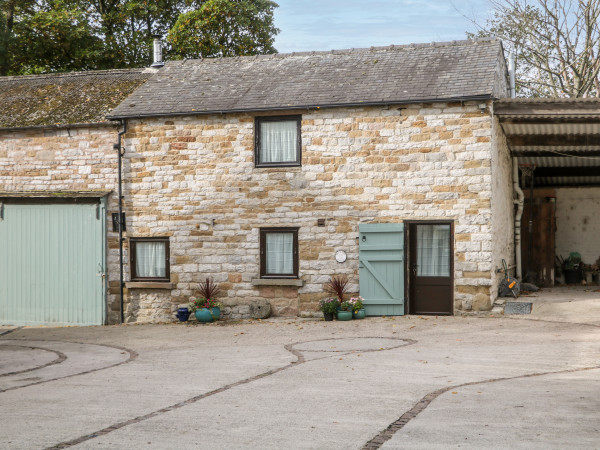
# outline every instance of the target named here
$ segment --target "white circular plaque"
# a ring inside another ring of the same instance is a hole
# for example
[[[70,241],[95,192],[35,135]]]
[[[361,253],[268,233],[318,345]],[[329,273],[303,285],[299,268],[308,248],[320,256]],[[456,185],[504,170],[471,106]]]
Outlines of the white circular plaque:
[[[342,263],[346,261],[347,255],[346,257],[346,252],[345,252],[341,250],[337,250],[335,254],[335,258],[338,263]]]

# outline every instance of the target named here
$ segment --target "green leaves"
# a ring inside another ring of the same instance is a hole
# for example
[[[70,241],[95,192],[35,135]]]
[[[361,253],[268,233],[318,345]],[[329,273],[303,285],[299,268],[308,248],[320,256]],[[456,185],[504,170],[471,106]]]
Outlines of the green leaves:
[[[266,0],[0,0],[0,75],[6,75],[148,66],[152,61],[152,42],[154,34],[169,35],[170,46],[165,49],[167,57],[223,56],[274,53],[273,38],[278,31],[273,24],[273,11],[277,4]]]
[[[206,0],[199,9],[182,14],[169,33],[167,40],[172,48],[172,54],[179,58],[189,58],[248,55],[276,53],[273,46],[274,36],[280,31],[274,26],[273,17],[273,11],[278,5],[270,0]]]

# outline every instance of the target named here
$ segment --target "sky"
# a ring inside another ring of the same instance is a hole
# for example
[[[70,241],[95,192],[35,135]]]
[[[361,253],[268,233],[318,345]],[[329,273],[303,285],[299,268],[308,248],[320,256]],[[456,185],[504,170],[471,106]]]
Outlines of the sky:
[[[492,8],[488,0],[274,0],[280,5],[275,10],[275,26],[281,30],[275,40],[275,48],[281,53],[304,51],[356,48],[458,40],[466,39],[466,31],[475,31],[476,27],[467,18],[473,18],[479,23],[484,23]]]

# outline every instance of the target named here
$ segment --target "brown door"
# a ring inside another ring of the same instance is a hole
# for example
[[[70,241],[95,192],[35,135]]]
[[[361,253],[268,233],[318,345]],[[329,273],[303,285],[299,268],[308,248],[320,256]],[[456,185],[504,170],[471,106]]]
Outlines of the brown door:
[[[436,315],[451,315],[453,311],[453,250],[452,245],[453,230],[452,223],[429,223],[410,223],[409,228],[409,310],[411,314]]]
[[[555,251],[555,231],[556,227],[554,190],[536,190],[532,203],[528,197],[525,202],[521,225],[522,242],[521,249],[523,269],[523,275],[526,281],[530,281],[541,287],[552,287],[554,283]],[[531,234],[530,230],[530,218],[531,220]]]

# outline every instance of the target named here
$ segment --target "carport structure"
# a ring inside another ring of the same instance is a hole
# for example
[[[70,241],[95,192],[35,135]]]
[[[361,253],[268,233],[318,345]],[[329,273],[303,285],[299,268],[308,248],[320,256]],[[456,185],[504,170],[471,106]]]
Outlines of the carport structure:
[[[567,258],[572,251],[580,253],[585,264],[593,267],[600,258],[600,99],[580,98],[556,99],[538,98],[534,99],[501,99],[494,104],[494,112],[502,127],[514,164],[519,166],[519,183],[524,195],[524,208],[521,224],[522,242],[520,254],[522,259],[522,276],[543,286],[553,286],[555,282],[555,256]]]

